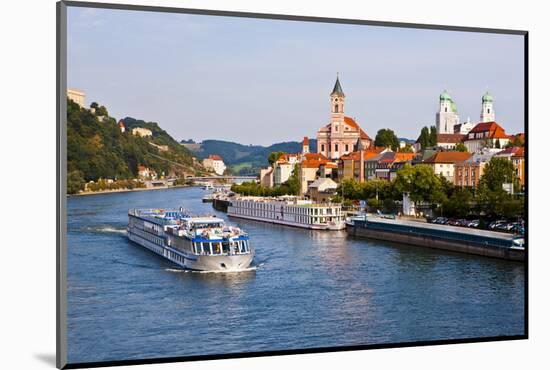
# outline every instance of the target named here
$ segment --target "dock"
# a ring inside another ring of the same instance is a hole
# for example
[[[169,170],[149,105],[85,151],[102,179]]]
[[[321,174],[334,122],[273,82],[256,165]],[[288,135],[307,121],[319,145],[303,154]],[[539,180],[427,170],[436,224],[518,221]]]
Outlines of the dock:
[[[357,217],[347,224],[347,231],[349,235],[418,246],[504,259],[523,262],[525,258],[525,246],[523,242],[523,237],[511,234],[486,230],[444,225],[439,225],[420,222],[368,216],[370,217]]]

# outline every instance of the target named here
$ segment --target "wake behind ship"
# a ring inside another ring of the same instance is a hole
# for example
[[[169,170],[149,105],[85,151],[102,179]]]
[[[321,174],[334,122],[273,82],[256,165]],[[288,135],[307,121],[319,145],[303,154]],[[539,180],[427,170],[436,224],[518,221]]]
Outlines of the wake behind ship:
[[[242,230],[236,227],[226,225],[223,219],[213,216],[192,217],[179,210],[145,209],[131,209],[128,213],[129,219],[127,235],[130,240],[185,268],[206,271],[237,271],[247,269],[254,258],[254,252],[249,243],[249,236]]]

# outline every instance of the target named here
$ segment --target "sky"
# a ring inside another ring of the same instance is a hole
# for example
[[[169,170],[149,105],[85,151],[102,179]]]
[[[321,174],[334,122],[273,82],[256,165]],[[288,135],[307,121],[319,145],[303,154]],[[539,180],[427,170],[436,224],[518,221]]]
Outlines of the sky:
[[[176,139],[214,139],[261,145],[285,141],[300,141],[304,136],[315,137],[318,129],[330,121],[329,96],[338,73],[346,97],[345,114],[355,119],[373,139],[379,129],[390,128],[400,137],[416,139],[422,127],[435,124],[435,115],[439,106],[439,94],[446,88],[457,105],[461,121],[478,122],[481,108],[481,97],[488,90],[493,97],[496,120],[510,134],[524,131],[524,83],[523,36],[436,30],[429,30],[197,15],[68,7],[68,87],[84,90],[87,105],[94,101],[108,108],[110,115],[118,119],[128,116],[156,122]]]

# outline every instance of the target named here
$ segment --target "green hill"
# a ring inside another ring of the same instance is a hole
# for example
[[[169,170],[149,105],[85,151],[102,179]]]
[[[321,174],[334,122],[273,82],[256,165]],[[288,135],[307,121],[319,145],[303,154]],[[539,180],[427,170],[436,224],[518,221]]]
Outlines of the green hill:
[[[297,141],[277,143],[266,147],[257,145],[245,145],[233,142],[218,140],[205,140],[200,144],[196,144],[187,140],[181,140],[182,145],[191,150],[194,154],[200,158],[205,158],[212,154],[220,155],[233,174],[242,175],[256,175],[259,171],[259,169],[268,165],[268,157],[270,153],[278,151],[289,153],[298,153],[302,151],[302,143]],[[316,139],[310,139],[310,152],[316,152]]]
[[[102,178],[115,179],[130,179],[138,177],[138,165],[143,165],[154,170],[159,174],[180,176],[186,174],[192,174],[201,170],[200,166],[194,164],[193,155],[154,122],[145,122],[128,117],[123,120],[127,128],[125,133],[121,132],[115,119],[106,115],[102,120],[89,110],[82,108],[68,99],[67,108],[67,167],[69,178],[73,183],[71,189],[82,188],[84,182]],[[153,134],[152,138],[144,138],[132,135],[131,129],[135,127],[142,127],[150,129]],[[168,151],[161,151],[150,143],[168,146]],[[102,112],[107,113],[106,109],[102,107]]]

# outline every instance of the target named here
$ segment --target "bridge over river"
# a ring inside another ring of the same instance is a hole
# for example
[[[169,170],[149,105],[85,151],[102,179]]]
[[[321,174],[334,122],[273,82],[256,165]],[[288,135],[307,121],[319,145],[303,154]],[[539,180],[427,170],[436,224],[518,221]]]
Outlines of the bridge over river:
[[[208,183],[217,184],[230,184],[235,183],[239,184],[246,181],[255,181],[259,178],[255,176],[234,176],[229,175],[225,176],[202,176],[196,177],[192,176],[184,178],[188,182],[195,184],[204,184]],[[148,180],[144,181],[145,185],[149,188],[154,187],[165,187],[174,186],[177,178],[164,178],[166,179]]]

